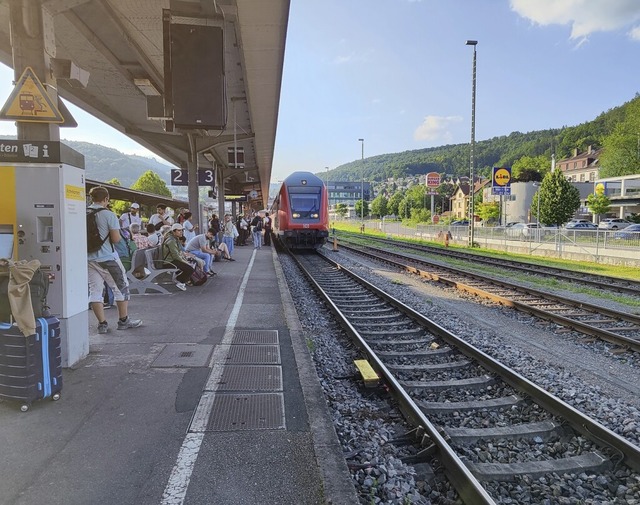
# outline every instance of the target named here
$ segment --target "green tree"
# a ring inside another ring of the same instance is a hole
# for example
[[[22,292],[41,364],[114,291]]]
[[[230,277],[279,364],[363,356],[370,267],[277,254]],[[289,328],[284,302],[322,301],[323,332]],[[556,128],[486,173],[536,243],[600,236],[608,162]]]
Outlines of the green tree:
[[[363,200],[359,200],[355,202],[355,212],[357,217],[359,218],[362,216],[367,217],[369,214],[369,205],[367,201],[364,201],[364,213],[363,210]]]
[[[551,162],[547,156],[543,155],[537,156],[523,156],[512,164],[511,170],[512,172],[512,178],[517,181],[526,182],[530,180],[540,180],[545,175],[550,172]],[[532,172],[536,172],[540,174],[540,178],[536,179],[532,179]]]
[[[394,193],[391,197],[388,202],[388,213],[398,216],[400,215],[399,208],[400,204],[404,198],[404,193],[401,191],[399,191]]]
[[[409,219],[411,216],[411,210],[412,208],[411,203],[411,199],[405,196],[401,201],[398,206],[398,211],[397,215],[403,219]]]
[[[549,225],[555,225],[559,226],[571,219],[580,205],[580,197],[579,190],[568,181],[561,170],[556,170],[552,173],[548,173],[543,180],[538,191],[534,196],[533,201],[537,202],[539,197],[540,216],[538,216],[540,222]],[[532,212],[537,214],[537,204]]]
[[[431,223],[431,214],[429,210],[422,208],[412,208],[410,217],[411,221],[422,223]]]
[[[484,222],[491,220],[497,220],[500,216],[500,207],[499,202],[495,201],[496,202],[482,202],[477,205],[474,205],[475,214],[479,216]]]
[[[640,173],[640,97],[638,97],[627,104],[623,120],[615,125],[613,132],[603,139],[603,150],[600,160],[601,167],[600,177],[605,178],[636,174]]]
[[[347,214],[348,212],[348,208],[346,204],[344,203],[337,203],[335,207],[335,211],[338,216],[340,216],[340,218],[344,218]]]
[[[130,202],[114,199],[110,199],[110,208],[118,217],[129,209]],[[117,178],[113,178],[105,183],[117,186],[122,186],[120,180]]]
[[[587,196],[586,202],[589,209],[592,213],[598,216],[605,214],[610,210],[610,199],[606,195],[602,194],[594,194],[592,193]]]
[[[140,176],[140,177],[131,187],[131,189],[168,197],[172,197],[171,191],[167,187],[165,182],[160,178],[158,174],[150,170],[148,170]]]
[[[371,210],[372,214],[381,217],[385,216],[387,213],[388,200],[381,192],[371,203]]]

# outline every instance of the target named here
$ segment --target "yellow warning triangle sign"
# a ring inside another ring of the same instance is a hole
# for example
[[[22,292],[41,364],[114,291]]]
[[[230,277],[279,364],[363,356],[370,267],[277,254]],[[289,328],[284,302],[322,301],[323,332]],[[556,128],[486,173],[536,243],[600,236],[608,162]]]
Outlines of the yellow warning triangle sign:
[[[64,118],[49,96],[44,87],[33,71],[30,67],[26,67],[9,98],[0,111],[0,119],[5,120],[12,120],[22,122],[31,122],[64,123]]]

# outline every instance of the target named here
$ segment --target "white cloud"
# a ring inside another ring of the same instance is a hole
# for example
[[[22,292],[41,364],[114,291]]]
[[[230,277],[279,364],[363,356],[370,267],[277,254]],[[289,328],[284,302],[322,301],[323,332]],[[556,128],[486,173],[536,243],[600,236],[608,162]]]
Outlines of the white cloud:
[[[571,39],[583,39],[593,33],[600,31],[614,31],[623,29],[640,21],[640,2],[636,0],[530,0],[510,0],[512,10],[521,16],[530,20],[534,23],[545,26],[554,24],[571,25]],[[640,27],[635,27],[630,33],[631,37],[638,40]]]
[[[449,116],[445,117],[439,116],[426,116],[422,124],[415,129],[413,137],[417,141],[427,141],[431,142],[438,141],[443,141],[448,144],[452,139],[452,135],[449,129],[450,125],[462,121],[462,117],[458,116]]]
[[[353,60],[355,56],[354,53],[350,53],[352,54],[344,55],[340,55],[335,58],[334,57],[333,63],[338,65],[348,63]]]
[[[630,30],[629,35],[632,39],[640,41],[640,26],[637,26]]]

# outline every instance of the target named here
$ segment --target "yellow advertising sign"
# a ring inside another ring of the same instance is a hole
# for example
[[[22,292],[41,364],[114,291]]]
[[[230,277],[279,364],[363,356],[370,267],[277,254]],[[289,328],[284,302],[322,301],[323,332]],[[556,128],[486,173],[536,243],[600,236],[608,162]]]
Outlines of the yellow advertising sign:
[[[65,187],[65,198],[67,199],[85,201],[85,195],[84,188],[82,187],[70,185],[66,184]]]
[[[25,122],[63,123],[64,119],[62,115],[31,68],[27,67],[22,74],[9,98],[0,111],[0,119]]]

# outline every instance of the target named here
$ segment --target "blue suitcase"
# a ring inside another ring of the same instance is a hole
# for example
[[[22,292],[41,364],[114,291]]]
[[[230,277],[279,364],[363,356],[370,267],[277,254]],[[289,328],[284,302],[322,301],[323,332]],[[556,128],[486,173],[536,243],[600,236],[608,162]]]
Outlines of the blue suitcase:
[[[36,333],[27,337],[23,335],[15,325],[0,323],[0,398],[22,402],[21,411],[26,412],[34,401],[50,397],[54,400],[59,400],[62,387],[61,346],[60,323],[58,319],[54,317],[36,319]]]

